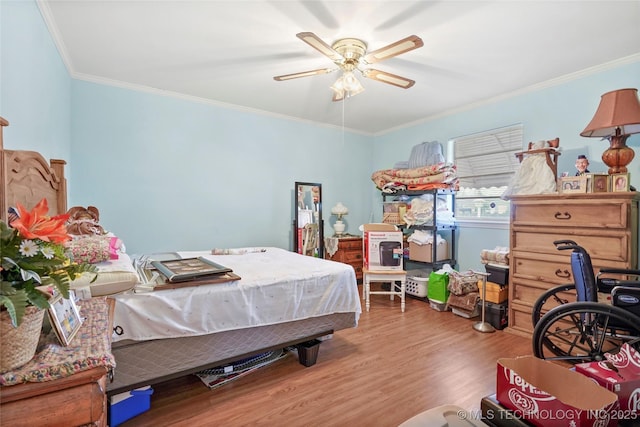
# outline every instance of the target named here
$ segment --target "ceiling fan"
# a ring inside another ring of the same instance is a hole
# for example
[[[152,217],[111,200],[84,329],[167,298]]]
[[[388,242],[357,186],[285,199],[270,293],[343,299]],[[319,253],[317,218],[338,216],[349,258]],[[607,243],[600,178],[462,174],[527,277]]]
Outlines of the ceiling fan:
[[[365,90],[352,72],[357,70],[365,77],[402,88],[407,89],[414,85],[415,81],[407,78],[379,70],[368,68],[368,65],[388,59],[418,48],[423,46],[422,38],[412,35],[382,48],[367,53],[367,46],[364,41],[353,38],[346,38],[338,40],[330,46],[312,32],[302,32],[295,35],[333,61],[338,68],[325,68],[277,76],[273,79],[277,81],[283,81],[298,78],[328,73],[339,70],[343,70],[343,74],[331,87],[334,91],[333,101],[338,101],[350,96],[353,96]]]

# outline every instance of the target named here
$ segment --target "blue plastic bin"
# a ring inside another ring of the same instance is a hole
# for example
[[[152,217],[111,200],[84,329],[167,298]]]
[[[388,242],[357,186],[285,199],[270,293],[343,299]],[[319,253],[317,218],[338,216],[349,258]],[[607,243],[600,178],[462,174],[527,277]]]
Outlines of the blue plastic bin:
[[[150,409],[150,400],[154,390],[149,386],[147,386],[116,395],[111,397],[109,406],[110,426],[114,427]]]

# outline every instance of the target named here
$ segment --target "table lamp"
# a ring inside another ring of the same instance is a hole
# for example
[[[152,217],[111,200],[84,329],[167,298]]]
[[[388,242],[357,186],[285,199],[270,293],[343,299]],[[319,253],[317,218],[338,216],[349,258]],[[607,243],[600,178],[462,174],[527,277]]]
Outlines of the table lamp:
[[[346,206],[339,202],[330,210],[332,214],[337,216],[337,219],[333,227],[336,235],[340,236],[344,233],[346,226],[342,220],[343,216],[348,214],[348,210]]]
[[[594,117],[580,135],[586,137],[600,137],[609,139],[610,146],[602,155],[603,162],[609,167],[608,174],[626,173],[628,164],[633,160],[635,152],[625,144],[628,136],[632,134],[640,133],[640,102],[638,98],[637,89],[627,88],[608,92],[602,95],[600,103]]]

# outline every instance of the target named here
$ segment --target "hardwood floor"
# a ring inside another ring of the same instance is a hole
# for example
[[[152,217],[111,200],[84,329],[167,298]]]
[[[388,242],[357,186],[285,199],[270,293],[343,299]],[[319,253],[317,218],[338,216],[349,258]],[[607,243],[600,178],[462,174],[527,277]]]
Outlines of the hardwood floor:
[[[423,301],[407,298],[406,313],[401,313],[398,299],[392,302],[382,295],[372,299],[371,311],[362,314],[357,328],[340,331],[321,344],[317,364],[307,368],[298,363],[295,351],[283,359],[217,389],[210,390],[194,375],[155,385],[150,410],[122,424],[123,427],[140,426],[313,426],[395,426],[422,411],[443,404],[456,404],[479,415],[480,398],[495,392],[497,358],[532,354],[530,340],[501,331],[480,334],[471,327],[479,319],[466,319],[447,312],[436,312]]]

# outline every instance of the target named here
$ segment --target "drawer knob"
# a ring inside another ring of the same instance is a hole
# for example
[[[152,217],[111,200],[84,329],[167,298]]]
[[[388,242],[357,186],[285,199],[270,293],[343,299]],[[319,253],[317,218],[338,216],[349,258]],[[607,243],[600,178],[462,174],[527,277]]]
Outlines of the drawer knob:
[[[571,275],[569,271],[565,269],[565,270],[558,269],[555,271],[555,275],[558,277],[563,278],[565,279],[570,277]]]
[[[554,216],[555,216],[556,219],[563,220],[567,220],[571,219],[571,214],[568,212],[560,213],[562,212],[556,212]]]

